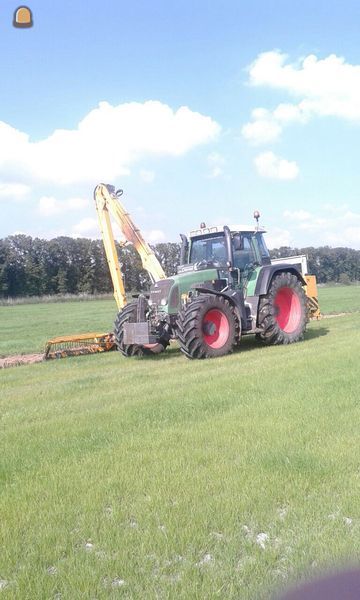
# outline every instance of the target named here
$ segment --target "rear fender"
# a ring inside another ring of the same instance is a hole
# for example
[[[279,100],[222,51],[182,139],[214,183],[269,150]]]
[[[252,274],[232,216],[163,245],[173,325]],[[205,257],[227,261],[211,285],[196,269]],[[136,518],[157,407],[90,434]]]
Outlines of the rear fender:
[[[274,265],[264,266],[261,270],[258,277],[255,288],[255,296],[267,295],[272,279],[279,273],[288,272],[296,276],[302,285],[306,285],[306,282],[298,269],[292,265],[286,263]]]

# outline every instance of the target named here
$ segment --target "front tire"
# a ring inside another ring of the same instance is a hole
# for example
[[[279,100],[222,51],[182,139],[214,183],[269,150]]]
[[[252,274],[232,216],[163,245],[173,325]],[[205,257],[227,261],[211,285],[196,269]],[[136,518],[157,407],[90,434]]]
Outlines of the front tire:
[[[258,319],[258,327],[262,330],[258,335],[262,342],[269,345],[288,344],[296,342],[302,339],[306,328],[307,316],[306,297],[304,291],[300,282],[296,276],[288,272],[283,272],[274,277],[272,281],[267,295],[262,297],[259,302]]]
[[[232,351],[240,336],[240,326],[233,309],[228,300],[223,297],[209,294],[200,294],[183,309],[180,313],[177,322],[177,335],[181,350],[187,358],[194,359],[217,357],[225,355]]]
[[[163,352],[169,343],[167,340],[160,340],[160,343],[143,346],[136,344],[124,344],[124,332],[123,328],[124,324],[129,322],[132,323],[136,322],[137,314],[137,302],[132,302],[124,307],[117,315],[114,325],[114,336],[117,349],[126,357],[150,355]]]

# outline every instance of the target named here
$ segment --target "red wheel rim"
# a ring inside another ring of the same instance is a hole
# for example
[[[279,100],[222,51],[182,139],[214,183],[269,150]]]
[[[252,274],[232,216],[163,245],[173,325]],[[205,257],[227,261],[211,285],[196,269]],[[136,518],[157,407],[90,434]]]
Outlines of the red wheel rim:
[[[211,309],[205,314],[202,326],[204,342],[209,346],[214,349],[222,348],[229,338],[230,328],[228,319],[224,313],[217,309]]]
[[[302,315],[301,304],[298,294],[292,289],[287,287],[283,287],[277,292],[274,303],[277,310],[277,314],[276,319],[279,326],[285,333],[293,333],[300,324]]]
[[[153,343],[149,344],[143,344],[141,347],[151,351],[152,353],[156,354],[161,352],[164,348],[162,344],[158,343]]]

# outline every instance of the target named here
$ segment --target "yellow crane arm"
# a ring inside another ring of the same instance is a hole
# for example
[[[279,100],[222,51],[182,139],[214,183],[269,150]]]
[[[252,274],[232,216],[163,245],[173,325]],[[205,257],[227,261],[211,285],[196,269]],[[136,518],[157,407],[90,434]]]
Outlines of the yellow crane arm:
[[[113,186],[105,184],[99,184],[95,189],[94,196],[99,222],[106,254],[114,289],[114,295],[119,311],[126,305],[126,298],[122,275],[117,253],[115,245],[115,241],[110,216],[111,215],[120,228],[126,240],[133,244],[140,256],[143,267],[147,270],[153,282],[167,278],[160,263],[152,250],[141,234],[140,230],[136,227],[119,199],[120,193],[116,193]]]

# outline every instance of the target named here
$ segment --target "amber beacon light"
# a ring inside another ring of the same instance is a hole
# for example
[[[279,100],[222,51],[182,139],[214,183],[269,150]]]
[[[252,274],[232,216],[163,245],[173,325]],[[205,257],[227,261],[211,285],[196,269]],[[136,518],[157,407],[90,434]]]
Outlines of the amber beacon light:
[[[14,14],[13,23],[14,27],[21,28],[28,28],[33,26],[33,19],[31,10],[25,6],[20,6],[15,10]]]

